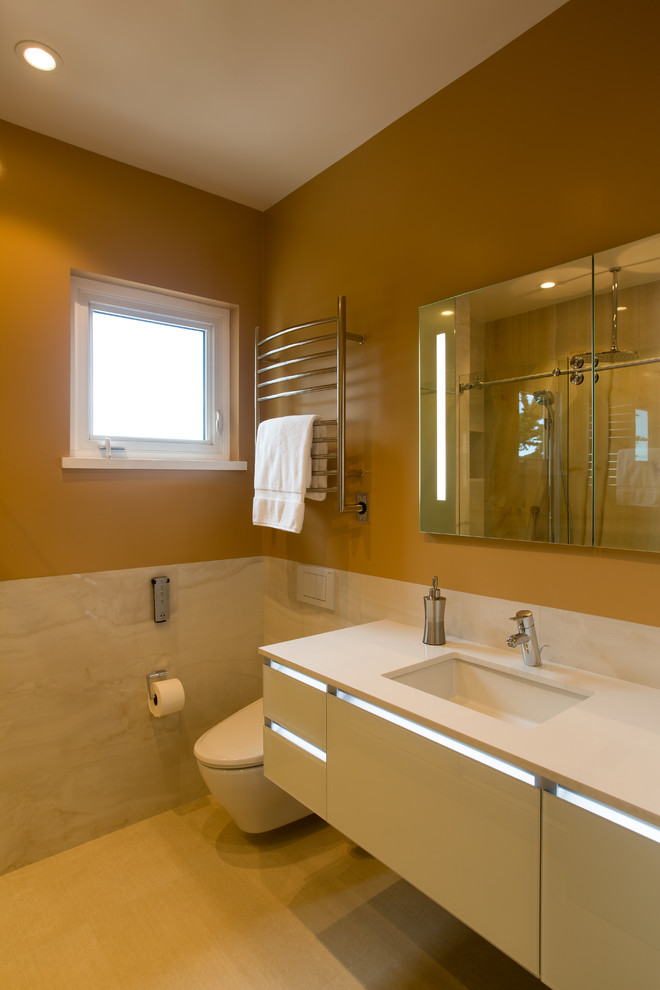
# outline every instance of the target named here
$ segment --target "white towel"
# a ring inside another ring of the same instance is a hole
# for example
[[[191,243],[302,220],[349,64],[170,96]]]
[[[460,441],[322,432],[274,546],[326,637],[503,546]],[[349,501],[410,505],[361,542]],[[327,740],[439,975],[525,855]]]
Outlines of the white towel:
[[[253,503],[253,524],[297,533],[301,532],[304,516],[304,498],[311,481],[311,444],[315,415],[297,415],[277,418],[265,421],[258,426],[255,456],[255,493]]]
[[[634,447],[620,450],[617,454],[616,475],[616,501],[618,505],[653,506],[657,504],[660,487],[660,449],[654,448],[648,449],[648,460],[637,460]]]

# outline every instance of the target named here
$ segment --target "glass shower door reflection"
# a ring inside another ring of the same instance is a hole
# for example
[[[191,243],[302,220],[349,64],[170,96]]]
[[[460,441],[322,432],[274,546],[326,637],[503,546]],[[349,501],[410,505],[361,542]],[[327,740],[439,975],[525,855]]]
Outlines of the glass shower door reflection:
[[[580,431],[588,422],[588,409],[581,410],[584,396],[569,392],[567,374],[558,376],[553,368],[544,375],[537,370],[526,381],[506,382],[489,388],[484,396],[484,527],[483,536],[553,543],[584,542],[591,533],[590,501],[586,492],[587,482],[586,471],[573,466],[582,463],[575,456],[575,446],[580,443]]]
[[[424,532],[586,546],[660,551],[660,235],[420,308],[420,527]]]
[[[657,342],[660,323],[660,258],[654,258],[647,240],[596,256],[595,296],[594,425],[594,544],[598,546],[660,551],[660,356]]]

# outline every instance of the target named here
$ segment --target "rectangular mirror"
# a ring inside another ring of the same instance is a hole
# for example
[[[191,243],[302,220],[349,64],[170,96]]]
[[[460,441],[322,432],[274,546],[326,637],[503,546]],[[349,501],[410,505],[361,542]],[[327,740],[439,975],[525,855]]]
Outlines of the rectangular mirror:
[[[660,550],[660,235],[493,286],[420,307],[420,530],[432,533],[643,550]]]

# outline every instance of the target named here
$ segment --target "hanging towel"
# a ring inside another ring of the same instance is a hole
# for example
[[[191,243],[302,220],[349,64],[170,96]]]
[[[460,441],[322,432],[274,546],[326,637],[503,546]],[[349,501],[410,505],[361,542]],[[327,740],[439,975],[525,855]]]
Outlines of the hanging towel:
[[[255,456],[255,493],[253,503],[253,524],[297,533],[301,532],[304,516],[304,498],[311,481],[311,444],[315,415],[297,415],[277,418],[265,421],[258,426]]]
[[[648,460],[637,460],[634,447],[618,450],[616,468],[616,501],[618,505],[653,506],[657,504],[660,487],[660,449],[654,448],[648,449]]]

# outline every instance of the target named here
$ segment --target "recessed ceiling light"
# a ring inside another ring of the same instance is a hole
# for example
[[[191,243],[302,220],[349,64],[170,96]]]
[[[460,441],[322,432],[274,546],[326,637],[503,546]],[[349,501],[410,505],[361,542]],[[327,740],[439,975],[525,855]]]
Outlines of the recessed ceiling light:
[[[61,64],[62,60],[60,55],[52,48],[39,42],[31,41],[22,41],[16,45],[15,51],[17,55],[26,61],[34,68],[44,71],[51,71]]]
[[[555,287],[556,283],[553,281],[548,281],[541,283],[540,287],[543,289],[547,289]]]

